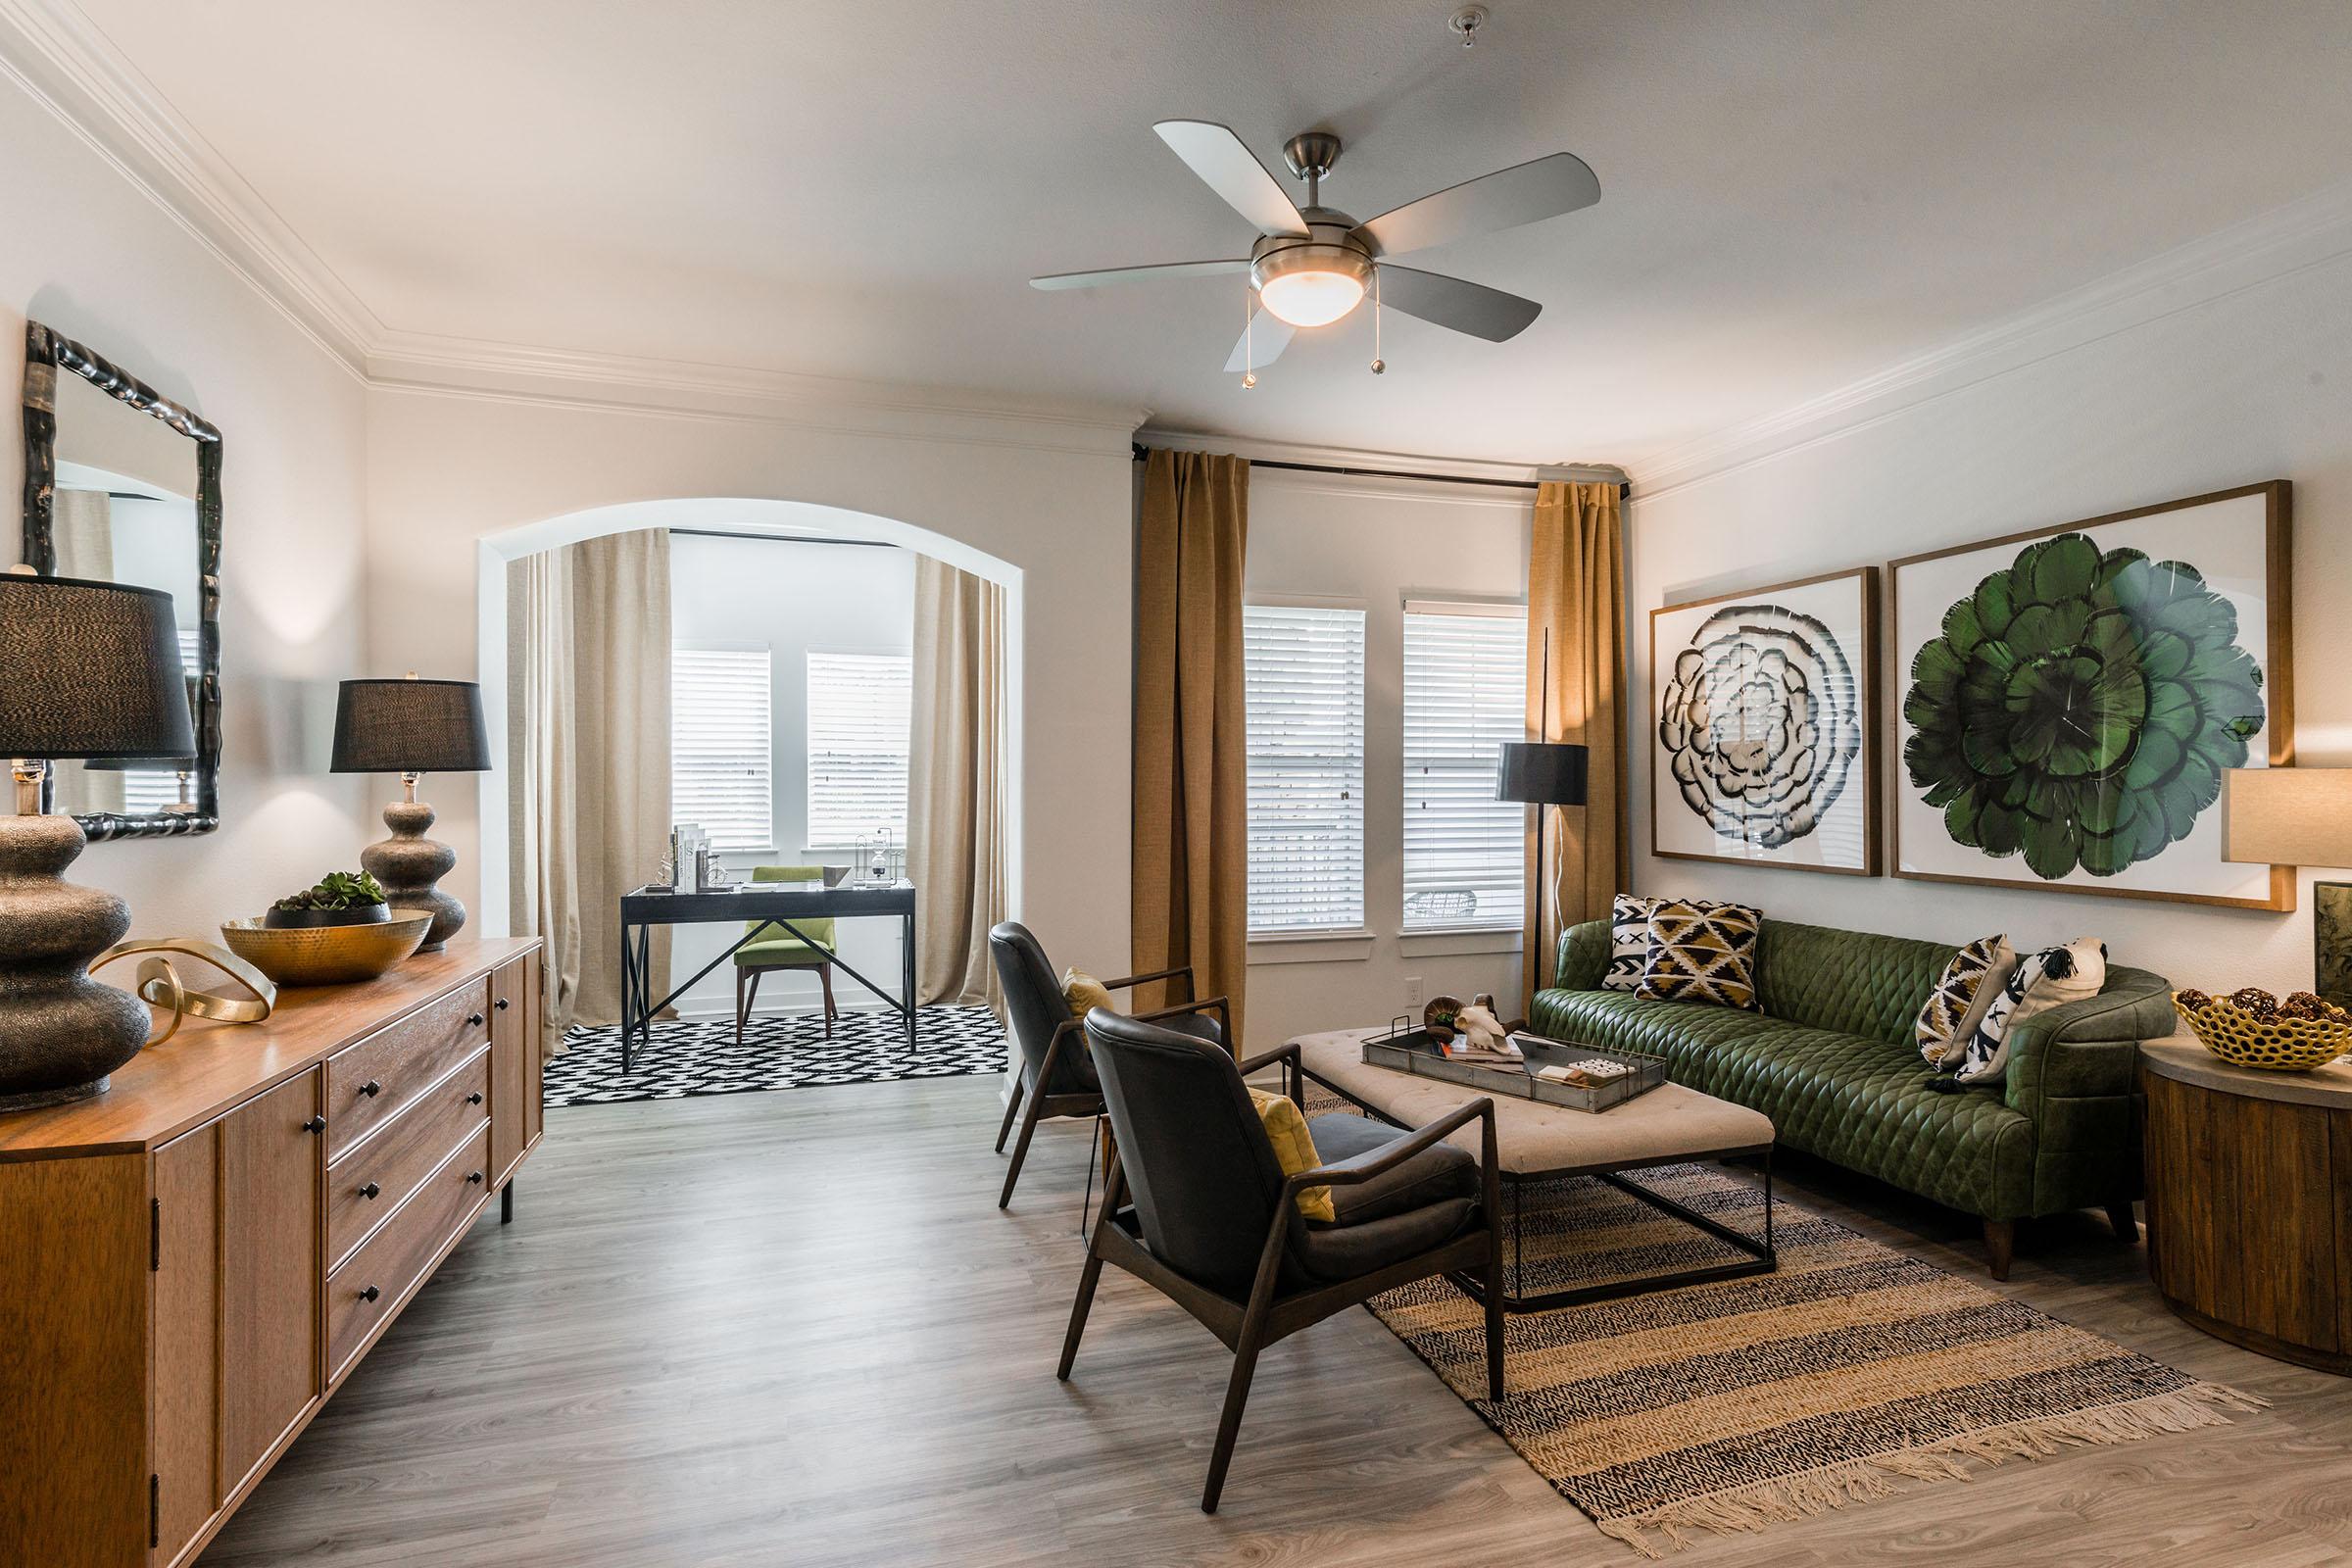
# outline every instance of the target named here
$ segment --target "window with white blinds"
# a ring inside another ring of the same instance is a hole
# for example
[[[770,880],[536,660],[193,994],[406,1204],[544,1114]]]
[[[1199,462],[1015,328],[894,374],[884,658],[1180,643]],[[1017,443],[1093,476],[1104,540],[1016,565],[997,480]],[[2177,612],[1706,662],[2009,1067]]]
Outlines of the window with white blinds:
[[[910,659],[906,656],[809,652],[808,659],[808,846],[827,849],[866,847],[879,829],[888,829],[895,844],[905,844],[911,694]]]
[[[1248,911],[1250,931],[1260,934],[1359,928],[1363,923],[1364,613],[1357,610],[1251,605],[1244,611],[1248,736]]]
[[[765,647],[678,647],[672,649],[672,821],[700,825],[717,850],[761,850],[773,846],[770,651]]]
[[[1402,929],[1518,927],[1523,919],[1524,806],[1494,801],[1499,745],[1526,739],[1526,620],[1518,607],[1408,603],[1403,615]]]

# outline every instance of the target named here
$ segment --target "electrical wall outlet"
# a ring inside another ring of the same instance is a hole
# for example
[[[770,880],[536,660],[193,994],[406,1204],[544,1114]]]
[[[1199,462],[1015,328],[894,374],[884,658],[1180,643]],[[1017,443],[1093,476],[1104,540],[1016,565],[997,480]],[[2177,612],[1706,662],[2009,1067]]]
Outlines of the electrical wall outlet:
[[[1419,976],[1410,976],[1405,979],[1405,1001],[1410,1005],[1418,1006],[1424,1002],[1423,985],[1423,978]]]

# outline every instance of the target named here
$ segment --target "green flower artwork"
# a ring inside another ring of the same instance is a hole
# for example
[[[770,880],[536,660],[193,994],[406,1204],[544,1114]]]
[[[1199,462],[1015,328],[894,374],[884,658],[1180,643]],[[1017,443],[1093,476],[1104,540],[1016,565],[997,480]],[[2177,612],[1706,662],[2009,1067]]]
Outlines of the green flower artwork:
[[[1940,808],[1951,840],[1994,857],[2021,856],[2035,876],[2054,881],[2079,869],[2105,878],[2152,858],[2185,837],[2218,797],[2224,772],[2243,765],[2266,717],[2263,669],[2238,644],[2237,612],[2192,565],[2123,548],[2104,551],[2085,533],[2066,533],[2032,543],[1944,612],[1938,635],[1918,648],[1902,711],[1911,729],[1903,754],[1909,776],[1928,806]]]

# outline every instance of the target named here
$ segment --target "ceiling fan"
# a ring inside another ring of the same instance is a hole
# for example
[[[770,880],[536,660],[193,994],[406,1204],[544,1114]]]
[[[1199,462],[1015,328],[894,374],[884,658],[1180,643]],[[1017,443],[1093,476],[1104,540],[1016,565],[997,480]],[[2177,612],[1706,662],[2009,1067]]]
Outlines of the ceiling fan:
[[[1245,273],[1269,323],[1249,323],[1225,368],[1236,371],[1274,360],[1298,328],[1324,325],[1348,316],[1372,289],[1376,305],[1393,307],[1438,325],[1494,342],[1507,341],[1535,320],[1540,303],[1462,279],[1398,266],[1388,259],[1474,234],[1534,222],[1593,205],[1601,196],[1597,179],[1583,160],[1563,152],[1486,174],[1405,204],[1361,223],[1320,203],[1320,184],[1341,156],[1342,140],[1326,130],[1296,134],[1283,147],[1286,165],[1306,185],[1307,203],[1301,208],[1229,126],[1204,121],[1171,120],[1154,123],[1154,131],[1211,189],[1257,228],[1260,235],[1247,257],[1053,274],[1030,279],[1041,290],[1078,288],[1139,280]]]

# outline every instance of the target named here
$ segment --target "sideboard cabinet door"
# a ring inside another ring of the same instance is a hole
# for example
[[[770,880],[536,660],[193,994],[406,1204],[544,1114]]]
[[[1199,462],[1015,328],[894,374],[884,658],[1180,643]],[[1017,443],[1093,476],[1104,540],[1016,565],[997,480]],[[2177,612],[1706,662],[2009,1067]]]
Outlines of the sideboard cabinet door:
[[[152,1401],[155,1562],[170,1565],[212,1518],[222,1497],[219,1444],[220,1421],[219,1122],[201,1127],[156,1149],[154,1160],[155,1363]]]
[[[326,1138],[313,1120],[320,1114],[321,1069],[313,1068],[229,1111],[220,1122],[222,1493],[232,1492],[268,1457],[321,1395],[320,1325],[322,1189]]]

